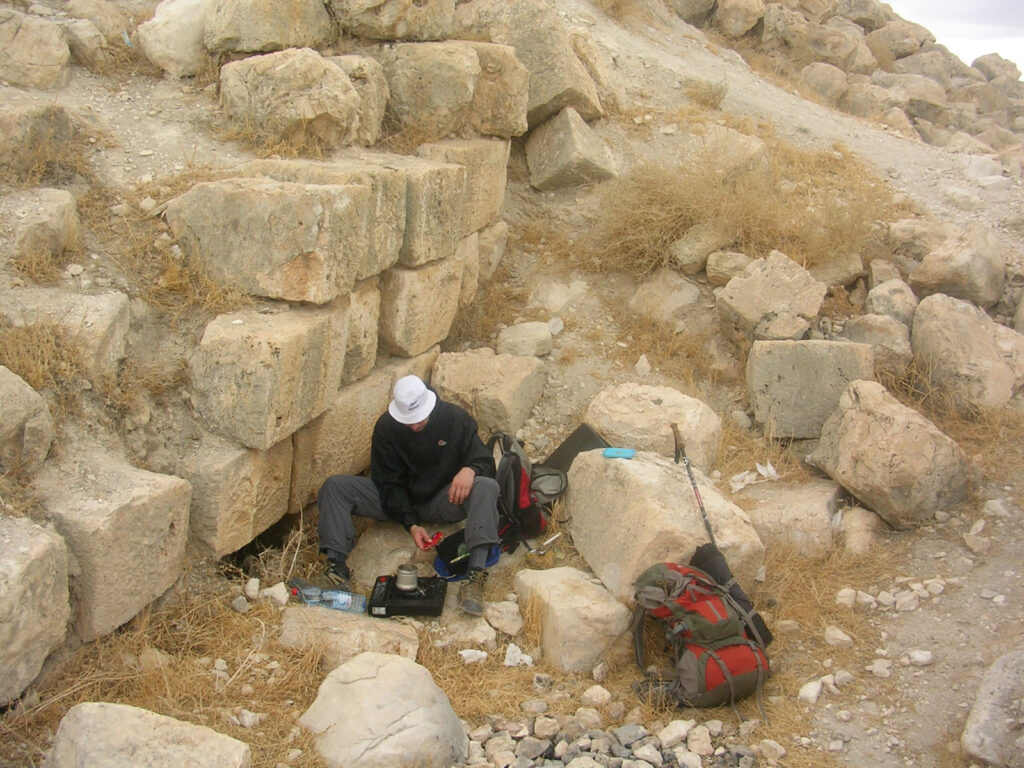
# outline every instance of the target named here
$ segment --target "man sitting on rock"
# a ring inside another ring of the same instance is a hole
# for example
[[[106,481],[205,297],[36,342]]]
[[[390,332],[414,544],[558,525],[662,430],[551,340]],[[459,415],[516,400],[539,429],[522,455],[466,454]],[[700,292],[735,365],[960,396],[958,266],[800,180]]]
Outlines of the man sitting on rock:
[[[482,615],[487,558],[492,546],[499,543],[497,501],[499,492],[493,455],[488,451],[479,436],[477,423],[462,407],[443,401],[417,377],[410,374],[396,382],[388,409],[377,419],[372,436],[370,477],[339,475],[329,477],[318,491],[320,551],[327,556],[327,568],[317,583],[337,590],[350,588],[350,570],[345,562],[356,541],[352,514],[399,523],[408,530],[419,550],[431,547],[431,536],[423,524],[451,523],[466,519],[465,538],[469,554],[469,575],[458,591],[459,608],[474,615]]]

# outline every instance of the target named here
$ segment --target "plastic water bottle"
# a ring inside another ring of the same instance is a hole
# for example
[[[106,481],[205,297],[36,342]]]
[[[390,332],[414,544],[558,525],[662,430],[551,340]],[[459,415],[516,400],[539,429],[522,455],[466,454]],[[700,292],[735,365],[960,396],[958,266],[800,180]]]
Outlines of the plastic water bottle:
[[[352,613],[366,613],[366,598],[363,594],[349,592],[344,590],[322,590],[320,606]]]

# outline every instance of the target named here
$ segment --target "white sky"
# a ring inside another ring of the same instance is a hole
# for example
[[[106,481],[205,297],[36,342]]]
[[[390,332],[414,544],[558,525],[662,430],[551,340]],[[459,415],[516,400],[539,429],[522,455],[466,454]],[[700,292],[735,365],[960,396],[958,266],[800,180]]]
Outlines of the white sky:
[[[938,43],[944,45],[969,66],[978,56],[994,52],[1014,62],[1024,72],[1024,0],[885,0],[900,17],[922,25],[934,34]]]

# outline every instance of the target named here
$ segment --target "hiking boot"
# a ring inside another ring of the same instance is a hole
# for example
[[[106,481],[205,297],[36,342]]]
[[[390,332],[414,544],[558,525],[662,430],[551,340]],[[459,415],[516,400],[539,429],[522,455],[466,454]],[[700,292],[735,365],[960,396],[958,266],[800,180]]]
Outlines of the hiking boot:
[[[483,612],[484,594],[484,589],[488,575],[488,571],[475,569],[470,571],[467,579],[461,584],[458,594],[458,604],[460,609],[473,615],[481,616]]]
[[[351,574],[349,568],[344,565],[339,565],[332,561],[328,560],[325,568],[322,573],[312,577],[309,581],[310,584],[325,590],[340,590],[351,591]]]

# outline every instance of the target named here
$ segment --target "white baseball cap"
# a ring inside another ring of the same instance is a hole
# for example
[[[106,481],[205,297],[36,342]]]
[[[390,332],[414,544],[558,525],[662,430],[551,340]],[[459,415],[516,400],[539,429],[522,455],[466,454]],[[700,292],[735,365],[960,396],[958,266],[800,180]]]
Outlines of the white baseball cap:
[[[415,375],[408,375],[398,380],[394,386],[393,398],[388,407],[389,412],[395,420],[403,424],[416,424],[426,419],[434,408],[437,398],[435,393],[427,388],[423,381]]]

